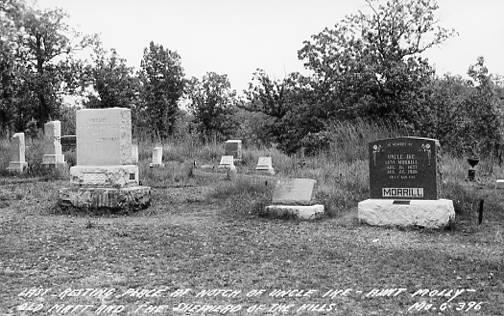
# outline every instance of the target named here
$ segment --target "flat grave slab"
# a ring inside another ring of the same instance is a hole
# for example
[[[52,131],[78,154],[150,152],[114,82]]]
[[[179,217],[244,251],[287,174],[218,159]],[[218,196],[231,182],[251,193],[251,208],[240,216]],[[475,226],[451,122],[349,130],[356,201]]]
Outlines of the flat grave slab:
[[[290,179],[283,179],[279,180],[274,190],[272,200],[273,204],[294,205],[312,205],[312,200],[313,190],[317,180],[302,178],[292,178]]]

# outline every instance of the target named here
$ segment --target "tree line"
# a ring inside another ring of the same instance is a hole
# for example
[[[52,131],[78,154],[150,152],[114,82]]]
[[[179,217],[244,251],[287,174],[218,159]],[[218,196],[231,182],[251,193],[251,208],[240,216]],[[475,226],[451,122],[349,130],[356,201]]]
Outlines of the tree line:
[[[327,148],[335,136],[332,128],[336,122],[367,121],[400,129],[409,134],[439,139],[447,150],[456,155],[501,155],[504,89],[502,77],[489,73],[483,57],[476,58],[474,65],[468,65],[467,77],[450,75],[436,76],[433,67],[423,55],[425,51],[457,35],[455,31],[441,26],[436,17],[438,6],[435,0],[390,0],[386,2],[366,0],[367,11],[348,15],[332,27],[328,27],[303,42],[297,54],[309,74],[291,73],[282,79],[274,79],[260,68],[256,71],[243,95],[237,95],[225,74],[209,72],[201,78],[186,78],[181,57],[176,51],[152,42],[145,48],[139,69],[131,68],[115,49],[106,50],[96,35],[81,34],[68,25],[66,13],[58,9],[40,10],[29,5],[23,0],[4,0],[0,5],[0,125],[4,133],[35,130],[51,119],[61,119],[71,132],[75,108],[62,106],[63,95],[81,96],[86,108],[127,107],[132,109],[135,134],[158,138],[194,136],[204,140],[237,137],[265,146],[275,145],[286,152],[293,152],[303,146],[313,153]],[[81,51],[87,51],[90,58],[83,59]]]

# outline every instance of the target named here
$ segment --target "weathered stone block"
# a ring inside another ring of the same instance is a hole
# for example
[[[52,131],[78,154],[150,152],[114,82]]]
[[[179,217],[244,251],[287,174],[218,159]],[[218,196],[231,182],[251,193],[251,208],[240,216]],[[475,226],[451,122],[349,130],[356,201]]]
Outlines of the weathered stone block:
[[[314,220],[320,218],[324,215],[324,205],[317,204],[315,205],[306,206],[298,205],[275,205],[267,206],[264,211],[262,215],[275,218],[293,218],[301,220]]]
[[[358,217],[360,222],[376,226],[400,226],[404,227],[411,226],[419,226],[427,228],[441,228],[446,226],[455,218],[455,214],[452,200],[441,199],[435,200],[409,200],[373,199],[369,199],[358,203]]]
[[[74,187],[61,189],[58,193],[58,206],[64,209],[73,209],[73,208],[86,210],[87,209],[94,210],[107,209],[113,212],[124,212],[137,211],[145,208],[150,205],[151,197],[151,191],[150,187],[138,186],[133,187],[123,188],[118,189],[114,188],[81,188]]]
[[[119,165],[117,166],[74,166],[70,168],[71,182],[74,185],[90,187],[100,187],[119,188],[135,186],[139,185],[139,177],[138,166],[134,165]]]

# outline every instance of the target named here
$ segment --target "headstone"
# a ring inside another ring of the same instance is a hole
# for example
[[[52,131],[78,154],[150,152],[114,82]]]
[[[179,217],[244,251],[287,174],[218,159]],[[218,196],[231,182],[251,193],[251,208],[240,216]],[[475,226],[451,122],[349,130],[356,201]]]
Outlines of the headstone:
[[[78,110],[76,114],[77,154],[77,165],[70,168],[72,188],[66,188],[59,191],[59,206],[64,207],[70,207],[99,209],[103,208],[121,211],[142,209],[150,204],[150,187],[139,186],[138,166],[133,163],[131,132],[131,110],[124,108],[107,108],[105,109],[90,109]]]
[[[13,172],[22,173],[27,166],[27,163],[25,159],[25,137],[24,133],[15,133],[12,138],[12,144],[14,148],[13,154],[9,163],[7,170]]]
[[[324,206],[320,204],[315,204],[313,200],[313,190],[317,180],[301,178],[294,178],[292,179],[287,179],[279,180],[273,192],[273,197],[272,201],[273,205],[267,206],[264,210],[264,215],[279,218],[296,218],[302,220],[311,220],[319,218],[324,215]]]
[[[360,221],[373,225],[423,226],[433,228],[446,226],[455,215],[452,201],[439,199],[441,186],[440,149],[439,142],[434,139],[415,137],[399,137],[399,138],[379,140],[369,144],[370,199],[360,202],[358,208],[358,216]]]
[[[62,135],[60,139],[61,141],[62,151],[67,151],[76,148],[76,135]]]
[[[138,145],[136,144],[132,144],[132,162],[133,164],[137,164],[139,160],[138,151]]]
[[[275,173],[274,170],[272,166],[272,158],[270,157],[259,157],[258,162],[256,167],[256,171],[266,173],[272,175],[276,174]]]
[[[225,155],[221,157],[221,160],[218,167],[219,169],[221,168],[225,168],[229,169],[232,166],[234,166],[234,161],[233,156],[229,155]]]
[[[42,164],[50,166],[56,166],[65,165],[65,159],[62,153],[62,146],[60,142],[61,136],[61,125],[60,121],[51,121],[44,124],[44,135],[48,143],[47,153],[44,154]]]
[[[495,188],[498,189],[504,189],[504,179],[497,179],[495,183]]]
[[[404,137],[400,138],[379,140],[369,144],[369,152],[370,192],[371,198],[382,199],[412,199],[435,200],[439,198],[440,192],[441,175],[439,163],[440,153],[440,146],[438,141],[434,139],[410,137]]]
[[[151,161],[150,167],[159,167],[164,166],[162,162],[163,151],[163,147],[159,146],[155,146],[157,147],[154,147],[152,155],[152,163]]]
[[[226,140],[224,147],[225,151],[225,155],[228,156],[228,155],[233,156],[234,160],[239,161],[243,160],[242,159],[242,141],[240,140],[228,140],[227,142]]]
[[[107,108],[105,109],[86,109],[78,110],[76,117],[77,141],[77,165],[82,166],[86,165],[91,166],[98,165],[102,166],[111,165],[125,165],[132,164],[132,148],[131,110],[124,108]]]
[[[293,178],[287,179],[279,180],[273,192],[273,204],[300,205],[308,205],[312,204],[312,200],[313,190],[317,180],[310,179],[300,178]]]

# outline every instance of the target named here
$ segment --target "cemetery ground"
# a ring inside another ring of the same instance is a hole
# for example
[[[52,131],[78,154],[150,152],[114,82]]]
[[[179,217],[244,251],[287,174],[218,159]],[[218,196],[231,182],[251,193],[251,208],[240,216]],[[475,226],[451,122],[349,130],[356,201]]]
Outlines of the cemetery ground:
[[[323,155],[304,159],[290,158],[276,151],[245,150],[236,182],[225,181],[225,174],[209,169],[192,167],[192,161],[197,159],[199,166],[218,163],[222,149],[217,146],[173,146],[165,148],[165,168],[148,168],[152,145],[140,145],[140,177],[143,185],[152,186],[152,203],[149,208],[132,214],[63,213],[56,206],[57,190],[68,185],[65,174],[33,176],[14,177],[5,175],[0,178],[0,314],[28,315],[57,314],[94,315],[101,304],[124,306],[121,316],[148,314],[142,304],[169,305],[161,314],[174,315],[198,314],[194,310],[172,311],[178,304],[241,304],[242,309],[234,314],[366,315],[440,314],[445,315],[504,315],[504,200],[501,192],[493,188],[494,179],[504,174],[495,164],[481,162],[479,185],[464,182],[467,167],[462,159],[443,157],[444,197],[454,200],[457,216],[453,225],[444,230],[383,228],[361,225],[356,221],[357,203],[369,196],[366,153],[345,153],[359,159]],[[258,214],[271,200],[274,177],[252,175],[257,158],[270,153],[278,176],[309,177],[318,180],[317,200],[325,205],[329,216],[312,222],[264,218]],[[67,289],[115,289],[114,296],[102,299],[87,295],[63,297]],[[237,297],[214,296],[196,297],[198,292],[212,289],[240,290]],[[165,289],[161,297],[140,297],[128,294],[131,289]],[[307,296],[269,296],[275,289],[288,290],[318,290]],[[49,289],[50,294],[39,297],[23,297],[18,295],[30,287]],[[94,305],[92,309],[76,314],[58,307],[71,304]],[[452,299],[435,295],[436,291],[470,289]],[[24,303],[43,304],[43,310],[36,312],[18,310]],[[485,199],[483,223],[477,224],[479,199]],[[271,309],[274,304],[295,304],[287,312]],[[184,296],[174,297],[169,295],[179,289],[191,289]],[[419,311],[419,302],[433,303],[430,310]],[[265,289],[264,294],[247,297],[246,292]],[[328,290],[343,290],[338,294],[322,297]],[[303,304],[318,304],[302,309]],[[255,304],[264,304],[261,311]],[[71,153],[67,153],[67,161],[71,160]]]

